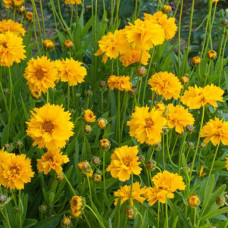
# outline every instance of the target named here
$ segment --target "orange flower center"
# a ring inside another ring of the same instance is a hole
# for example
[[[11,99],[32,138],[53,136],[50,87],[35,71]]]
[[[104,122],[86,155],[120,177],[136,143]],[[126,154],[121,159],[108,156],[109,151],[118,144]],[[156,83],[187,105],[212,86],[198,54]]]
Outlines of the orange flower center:
[[[126,156],[128,157],[124,157],[123,160],[124,165],[129,166],[130,166],[132,160],[130,156]]]
[[[149,127],[154,126],[154,123],[152,119],[150,118],[148,118],[145,120],[146,124],[146,128],[151,128]]]
[[[5,42],[4,41],[1,45],[5,48],[7,48],[7,43]]]
[[[51,121],[45,121],[42,126],[42,129],[46,132],[52,133],[54,129],[54,126]]]
[[[15,177],[19,172],[19,171],[18,167],[14,166],[10,168],[10,172],[12,177]]]
[[[40,80],[44,77],[44,73],[45,73],[42,69],[38,69],[35,73],[35,77],[39,80]]]

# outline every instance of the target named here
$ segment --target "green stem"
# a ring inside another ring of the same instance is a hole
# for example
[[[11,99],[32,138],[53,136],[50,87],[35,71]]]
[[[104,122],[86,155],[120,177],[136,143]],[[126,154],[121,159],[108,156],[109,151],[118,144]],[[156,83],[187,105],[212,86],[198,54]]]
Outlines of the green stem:
[[[159,228],[160,222],[160,205],[161,207],[160,202],[158,202],[158,207],[157,220],[157,228]]]
[[[205,78],[204,85],[205,87],[210,73],[210,69],[212,60],[211,59],[209,60],[208,71]]]
[[[181,25],[183,10],[183,0],[181,0],[181,7],[179,16],[179,20],[178,33],[178,74],[180,77],[181,71],[180,73],[181,59]]]
[[[116,121],[117,119],[117,123],[116,130],[117,128],[116,135],[117,133],[116,137],[118,141],[119,146],[120,144],[120,92],[118,89],[118,99],[117,104],[118,102],[117,112]]]
[[[13,87],[12,80],[11,69],[10,67],[8,68],[9,72],[9,100],[8,115],[8,130],[7,141],[9,144],[10,136],[11,120],[11,115],[12,105],[12,101]]]
[[[40,5],[41,17],[43,29],[43,39],[46,40],[45,24],[44,19],[43,11],[42,0],[38,1],[40,2]]]
[[[62,173],[64,177],[64,179],[65,179],[67,183],[70,188],[70,189],[75,197],[77,195],[74,189],[69,180],[64,173]]]
[[[106,179],[105,174],[106,176],[105,163],[105,158],[106,152],[107,151],[103,150],[103,187],[104,195],[106,195]]]
[[[19,198],[18,202],[19,212],[19,227],[22,228],[22,224],[21,217],[22,213],[21,206],[21,190],[19,190]]]
[[[187,134],[183,136],[182,142],[179,154],[179,159],[178,172],[180,175],[180,172],[182,164],[182,155],[185,144],[185,139],[186,141]]]
[[[89,195],[92,206],[93,205],[92,194],[91,186],[90,181],[90,180],[87,174],[86,175],[89,189]]]
[[[224,63],[224,57],[226,46],[226,45],[228,38],[226,37],[224,44],[224,45],[221,57],[221,62],[222,60],[220,67],[219,82],[219,88],[221,85],[221,80],[222,74]]]
[[[70,87],[68,82],[68,105],[67,106],[69,112],[70,109]]]
[[[102,228],[105,228],[104,224],[102,222],[99,217],[90,206],[86,205],[84,206],[87,207],[93,214],[96,218],[100,224]]]
[[[131,175],[131,186],[130,191],[129,204],[132,205],[133,205],[132,197],[133,187],[133,172]]]
[[[173,166],[177,168],[178,166],[175,164],[174,164],[170,155],[169,147],[168,138],[169,138],[167,133],[166,138],[166,144],[167,152],[170,162]]]
[[[166,213],[166,228],[169,228],[168,221],[168,205],[167,200],[168,202],[167,195],[166,197],[165,209]]]

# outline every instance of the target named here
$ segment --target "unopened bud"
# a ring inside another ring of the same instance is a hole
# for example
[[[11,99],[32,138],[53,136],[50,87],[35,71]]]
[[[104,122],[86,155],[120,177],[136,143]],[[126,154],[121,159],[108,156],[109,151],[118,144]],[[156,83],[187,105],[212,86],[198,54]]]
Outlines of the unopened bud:
[[[0,204],[4,204],[2,203],[6,202],[7,198],[7,196],[2,194],[0,196]]]
[[[106,87],[106,83],[107,85],[106,81],[99,81],[99,87],[102,88]]]
[[[216,199],[216,203],[219,207],[223,207],[225,203],[225,197],[223,196],[218,196]]]
[[[60,183],[64,178],[64,177],[62,173],[57,173],[55,176],[55,177]]]
[[[228,24],[228,20],[227,19],[223,19],[221,22],[221,23],[223,26],[227,26]]]
[[[194,126],[192,125],[187,125],[186,128],[187,131],[191,133],[192,132],[194,131]]]
[[[136,215],[136,211],[135,210],[132,206],[128,206],[126,209],[125,213],[126,217],[130,219],[134,219]]]
[[[152,160],[148,161],[146,164],[146,168],[148,171],[152,171],[155,170],[156,166],[156,162]]]
[[[99,142],[100,147],[104,150],[109,149],[111,145],[110,141],[107,139],[101,139]]]
[[[137,71],[137,75],[141,77],[145,76],[146,74],[146,68],[142,66],[138,68]]]
[[[92,127],[89,125],[85,125],[84,127],[84,131],[86,134],[90,134],[92,130]]]
[[[93,164],[97,166],[99,166],[101,163],[101,161],[99,157],[93,157],[92,160]]]
[[[43,204],[41,205],[40,205],[39,209],[41,213],[45,213],[47,210],[47,206]]]

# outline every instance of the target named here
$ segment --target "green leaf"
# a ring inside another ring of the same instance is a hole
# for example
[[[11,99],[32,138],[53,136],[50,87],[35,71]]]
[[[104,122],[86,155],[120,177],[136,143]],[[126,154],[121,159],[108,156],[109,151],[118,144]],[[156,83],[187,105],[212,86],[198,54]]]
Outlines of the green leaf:
[[[51,217],[43,220],[35,225],[33,228],[46,228],[48,227],[53,228],[57,227],[58,224],[61,220],[61,216],[57,215],[52,217]]]
[[[207,219],[212,218],[218,215],[228,213],[228,207],[225,207],[214,211],[212,211],[201,217],[201,221],[203,221]]]

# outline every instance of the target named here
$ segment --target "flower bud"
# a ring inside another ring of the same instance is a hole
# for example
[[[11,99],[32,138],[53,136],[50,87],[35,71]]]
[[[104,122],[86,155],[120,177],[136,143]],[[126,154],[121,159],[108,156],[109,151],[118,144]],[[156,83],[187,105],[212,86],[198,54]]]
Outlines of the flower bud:
[[[185,76],[184,75],[181,79],[181,81],[183,84],[187,84],[189,82],[189,78]]]
[[[43,204],[41,204],[39,208],[39,209],[41,213],[45,213],[47,210],[47,206]]]
[[[25,13],[25,17],[28,21],[32,22],[33,18],[33,13],[31,12],[27,12]]]
[[[225,203],[225,201],[226,201],[224,196],[218,196],[216,199],[216,203],[219,207],[223,207]]]
[[[162,128],[163,134],[167,134],[169,132],[169,128],[165,127]]]
[[[188,174],[190,172],[190,168],[188,167],[183,167],[183,169],[184,173]]]
[[[228,24],[228,20],[227,19],[223,19],[221,22],[221,23],[223,26],[227,26]]]
[[[136,88],[133,88],[127,92],[131,95],[133,95],[137,94],[137,89]]]
[[[90,172],[91,168],[89,162],[87,161],[81,161],[83,162],[79,162],[78,165],[78,169],[83,172]]]
[[[102,88],[106,87],[106,84],[108,84],[104,81],[99,81],[99,87]]]
[[[92,127],[89,125],[85,125],[84,127],[84,131],[86,134],[90,134],[92,130]]]
[[[101,149],[105,150],[110,148],[111,144],[109,140],[107,139],[101,139],[99,142],[99,147],[100,145]]]
[[[105,128],[107,124],[107,120],[103,118],[99,118],[97,122],[98,126],[100,129],[104,129]]]
[[[14,147],[12,143],[8,144],[6,144],[5,143],[4,148],[9,152],[13,151]]]
[[[189,142],[188,145],[191,149],[192,148],[195,146],[193,142]]]
[[[68,217],[63,216],[65,217],[63,218],[61,224],[63,228],[68,227],[72,226],[71,225],[71,219]]]
[[[194,126],[192,125],[187,125],[186,128],[187,132],[191,132],[190,133],[194,131]]]
[[[139,155],[138,158],[139,163],[140,162],[144,162],[145,161],[145,157],[143,155]]]
[[[50,50],[54,48],[55,46],[54,42],[50,40],[44,40],[43,43],[43,45],[46,50]]]
[[[41,91],[34,89],[36,90],[31,90],[31,96],[35,99],[39,99],[41,96]]]
[[[99,157],[95,157],[95,155],[92,159],[92,161],[95,166],[99,166],[101,163],[101,161]]]
[[[137,71],[137,75],[141,77],[145,76],[146,74],[146,68],[142,66],[138,68]]]
[[[125,213],[126,217],[130,219],[134,219],[136,215],[136,212],[134,207],[130,206],[128,206],[125,211]]]
[[[85,91],[85,96],[91,97],[93,94],[94,93],[90,90],[86,90],[88,91]]]
[[[55,177],[60,183],[64,178],[64,177],[62,173],[56,173]]]
[[[205,148],[206,146],[206,145],[203,141],[200,145],[201,148]]]
[[[93,177],[94,182],[98,182],[96,183],[101,182],[102,178],[100,174],[94,174]]]
[[[172,11],[172,6],[170,5],[164,5],[162,9],[163,13],[168,14],[170,14]]]
[[[91,168],[89,172],[85,172],[82,174],[86,177],[91,178],[93,175],[93,170]]]
[[[77,196],[73,196],[70,202],[70,206],[72,210],[76,211],[80,211],[84,208],[85,204],[85,199],[83,197]]]
[[[106,18],[105,18],[101,21],[104,23],[108,23],[110,21]]]
[[[188,198],[188,202],[189,206],[194,207],[199,205],[200,204],[200,200],[198,196],[198,195],[195,194],[193,195]]]
[[[2,203],[6,202],[7,198],[7,196],[2,194],[0,196],[0,204],[4,204]]]
[[[146,168],[148,171],[152,171],[155,170],[156,166],[156,162],[152,160],[148,161],[146,164]]]
[[[22,5],[19,9],[19,13],[22,14],[24,14],[26,10],[27,9],[23,6]]]
[[[213,60],[217,57],[217,53],[213,50],[209,50],[207,54],[208,58],[212,60]]]
[[[201,60],[199,56],[196,56],[192,58],[192,65],[194,66],[198,66],[200,64]]]
[[[21,140],[17,140],[15,143],[15,147],[19,149],[23,147],[23,142]]]
[[[153,144],[153,146],[156,151],[160,151],[162,147],[161,148],[161,143],[157,143]]]
[[[74,45],[74,43],[70,40],[69,39],[64,42],[64,47],[67,49],[72,49]]]

